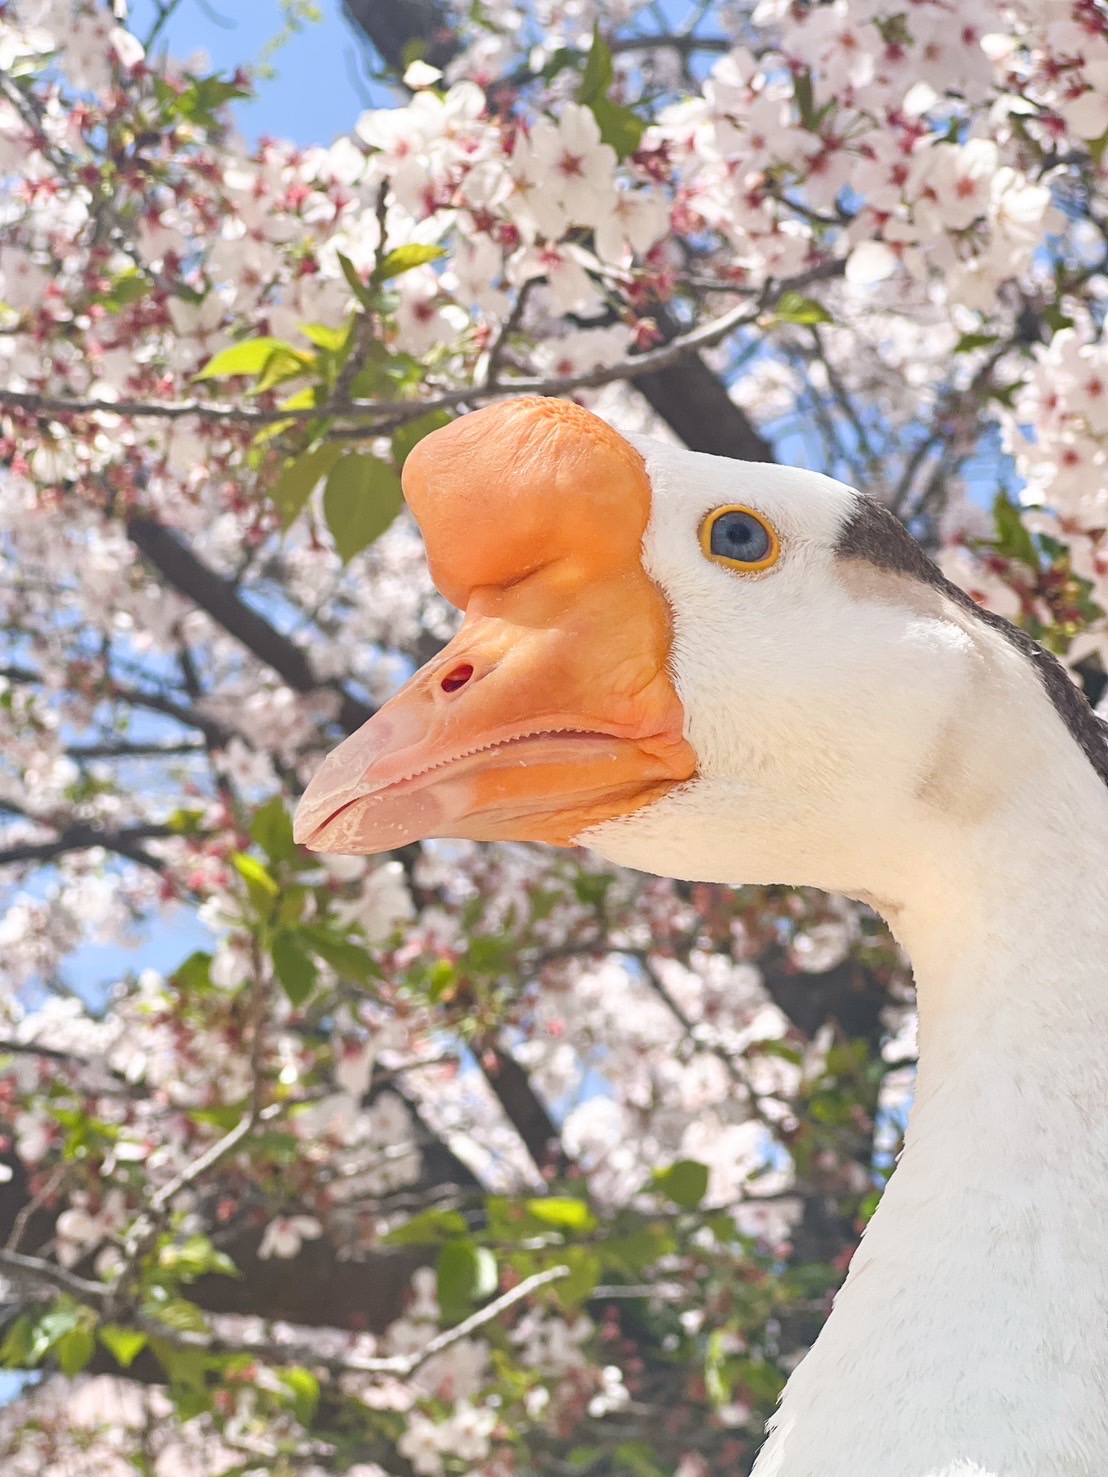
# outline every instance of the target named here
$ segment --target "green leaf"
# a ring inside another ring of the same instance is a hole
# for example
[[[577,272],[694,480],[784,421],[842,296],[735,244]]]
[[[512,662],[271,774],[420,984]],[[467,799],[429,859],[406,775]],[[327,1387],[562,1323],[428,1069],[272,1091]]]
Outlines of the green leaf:
[[[1043,310],[1042,319],[1052,332],[1059,332],[1074,326],[1075,320],[1066,314],[1059,303],[1055,302],[1050,304]]]
[[[274,939],[271,951],[275,971],[287,997],[292,1005],[299,1006],[310,996],[316,985],[318,976],[317,968],[295,935],[285,932],[277,935]]]
[[[577,94],[577,101],[590,108],[596,120],[602,141],[614,149],[621,160],[638,149],[646,126],[643,120],[629,108],[612,101],[609,96],[615,76],[611,50],[596,26],[593,33],[592,43]]]
[[[804,128],[812,130],[817,126],[818,120],[814,104],[814,96],[810,71],[803,70],[794,75],[794,94],[801,123]]]
[[[606,99],[614,80],[614,67],[611,50],[601,35],[598,26],[593,31],[592,43],[578,92],[577,100],[590,107],[599,100]]]
[[[1024,382],[1019,379],[1004,386],[994,385],[989,387],[988,397],[994,399],[1003,404],[1009,409],[1013,408],[1015,396],[1024,386]]]
[[[785,1382],[784,1376],[778,1368],[760,1359],[741,1358],[734,1361],[734,1383],[738,1384],[759,1404],[771,1408],[777,1401]]]
[[[63,1374],[72,1377],[81,1372],[89,1363],[95,1351],[95,1337],[90,1319],[91,1315],[58,1339],[55,1348],[55,1353]]]
[[[777,321],[802,325],[811,325],[832,322],[832,317],[819,301],[790,290],[782,295],[773,311],[773,316]]]
[[[345,346],[349,338],[351,325],[347,323],[338,327],[313,323],[299,326],[301,333],[318,347],[332,353],[339,353]]]
[[[172,812],[165,822],[167,828],[175,834],[184,835],[192,835],[198,831],[203,820],[203,812],[199,810],[190,808],[178,808]]]
[[[558,1249],[557,1260],[566,1264],[570,1270],[569,1276],[551,1284],[551,1291],[563,1308],[569,1310],[576,1308],[590,1297],[600,1280],[602,1272],[602,1263],[599,1255],[589,1248],[578,1246]]]
[[[631,109],[601,97],[588,105],[597,121],[602,142],[612,147],[621,161],[636,152],[640,146],[647,124]]]
[[[203,1312],[196,1304],[181,1298],[175,1298],[163,1303],[149,1303],[144,1310],[147,1314],[173,1331],[183,1333],[206,1334],[210,1328]]]
[[[393,469],[371,455],[355,452],[343,456],[328,474],[323,503],[325,517],[341,559],[345,563],[363,550],[385,531],[395,518],[403,503],[401,484]]]
[[[128,1368],[147,1343],[147,1336],[142,1332],[107,1323],[99,1328],[99,1338],[121,1367]]]
[[[432,1209],[421,1213],[388,1233],[384,1239],[387,1245],[437,1245],[465,1236],[468,1229],[465,1219],[459,1212]]]
[[[65,1374],[76,1374],[86,1366],[94,1351],[95,1341],[93,1332],[94,1314],[64,1294],[50,1309],[20,1316],[8,1330],[0,1350],[0,1365],[11,1368],[32,1368],[38,1365],[52,1351]]]
[[[35,1364],[39,1362],[45,1354],[82,1323],[85,1310],[67,1297],[62,1297],[54,1307],[40,1318],[34,1330],[32,1349]]]
[[[117,314],[125,307],[143,298],[150,290],[151,284],[145,275],[133,268],[122,273],[112,281],[108,291],[100,300],[109,313]]]
[[[458,971],[449,959],[439,959],[434,961],[426,971],[425,980],[429,1000],[432,1004],[437,1005],[449,1000],[456,994],[458,986]]]
[[[634,1474],[634,1477],[665,1477],[665,1469],[659,1466],[652,1448],[642,1442],[621,1442],[612,1453],[613,1460],[621,1473]]]
[[[180,116],[207,127],[211,127],[216,124],[215,110],[232,101],[250,96],[250,91],[231,81],[225,81],[216,73],[210,77],[194,79],[191,86],[177,98],[177,110]]]
[[[299,850],[293,839],[291,819],[281,797],[275,796],[256,812],[250,825],[250,836],[275,864],[293,860],[298,856]]]
[[[214,1127],[225,1133],[237,1125],[249,1110],[245,1102],[238,1103],[227,1103],[191,1109],[189,1115],[195,1123]]]
[[[803,1063],[804,1055],[802,1048],[785,1041],[773,1037],[752,1044],[750,1050],[762,1055],[776,1057],[799,1066]]]
[[[33,1355],[36,1320],[31,1314],[24,1314],[15,1319],[8,1329],[0,1349],[0,1366],[10,1369],[27,1369],[37,1362]]]
[[[206,1396],[206,1384],[205,1375],[207,1364],[206,1355],[200,1350],[180,1346],[156,1337],[150,1337],[150,1347],[165,1370],[177,1398],[177,1390],[189,1391],[199,1396]]]
[[[652,1178],[653,1188],[682,1208],[691,1210],[698,1207],[707,1192],[709,1177],[709,1169],[695,1160],[679,1160],[668,1168],[655,1172]]]
[[[284,888],[280,899],[276,921],[279,927],[285,929],[298,927],[302,919],[308,900],[308,889],[298,885],[291,885]]]
[[[320,403],[322,388],[319,384],[302,387],[280,402],[280,409],[291,411],[316,408]],[[282,425],[295,424],[295,421],[282,421],[275,424]]]
[[[341,444],[329,442],[290,459],[286,462],[277,481],[268,494],[278,511],[283,529],[287,530],[301,513],[317,483],[330,472],[342,454]]]
[[[389,251],[374,269],[373,278],[378,283],[392,279],[417,267],[440,259],[446,255],[446,249],[440,245],[425,243],[409,243]]]
[[[635,1278],[640,1278],[650,1266],[675,1249],[676,1241],[671,1228],[663,1224],[647,1223],[626,1234],[607,1238],[603,1244],[603,1256],[606,1267],[613,1267]]]
[[[968,332],[961,335],[952,352],[958,354],[971,352],[979,348],[991,346],[998,341],[997,334]]]
[[[207,1236],[197,1234],[180,1243],[167,1243],[160,1248],[158,1254],[158,1266],[182,1282],[192,1282],[205,1275],[222,1275],[236,1277],[240,1274],[235,1264],[227,1254],[217,1249]],[[238,1122],[242,1115],[236,1112],[233,1121]]]
[[[526,1209],[531,1216],[547,1225],[561,1229],[585,1233],[595,1228],[597,1221],[589,1206],[582,1200],[569,1197],[545,1197],[526,1201]]]
[[[278,1379],[289,1388],[292,1399],[292,1410],[301,1425],[307,1427],[311,1425],[319,1402],[320,1386],[317,1378],[310,1370],[300,1367],[284,1368],[278,1372]]]
[[[171,980],[182,993],[202,993],[211,989],[210,970],[212,956],[210,952],[197,951],[192,954],[172,973]]]
[[[274,356],[279,355],[295,361],[302,367],[309,367],[312,361],[310,357],[284,341],[264,336],[232,345],[218,352],[193,378],[197,380],[262,374]]]
[[[272,909],[272,903],[279,893],[278,884],[259,860],[245,853],[236,852],[231,855],[231,863],[244,881],[252,904],[261,917],[268,917]]]
[[[257,465],[256,459],[259,451],[270,441],[278,439],[298,424],[294,416],[264,425],[253,437],[250,444],[251,449],[248,453],[248,464],[252,467]]]
[[[1006,557],[1019,560],[1033,569],[1038,569],[1040,561],[1033,538],[1022,520],[1019,508],[1001,491],[994,501],[993,512],[997,533],[997,550]]]
[[[512,938],[497,934],[476,934],[470,938],[465,951],[465,964],[467,972],[478,974],[499,975],[504,972],[515,955],[517,946]]]
[[[394,461],[398,469],[402,467],[411,451],[426,435],[450,423],[451,418],[445,410],[435,410],[398,428],[392,435],[392,452]]]
[[[390,350],[376,339],[368,348],[363,362],[350,387],[350,394],[353,399],[380,398],[394,400],[421,386],[426,374],[422,362],[407,354]]]
[[[372,290],[362,279],[352,261],[342,253],[337,253],[339,264],[348,285],[359,303],[366,309],[371,309],[377,304]]]
[[[491,1251],[477,1246],[470,1240],[456,1240],[444,1244],[439,1256],[437,1268],[437,1289],[439,1303],[445,1319],[451,1323],[465,1316],[474,1304],[491,1296],[498,1287],[498,1276],[496,1260]]]
[[[270,357],[250,393],[258,395],[288,380],[298,378],[308,371],[319,370],[318,357],[295,351],[289,353],[277,351]],[[314,404],[317,387],[309,386],[304,393],[310,397],[309,404]],[[281,408],[291,408],[287,401]],[[295,395],[292,400],[299,398]]]
[[[364,983],[370,979],[380,977],[381,971],[371,954],[364,948],[345,939],[333,937],[318,925],[312,925],[300,931],[306,946],[332,968],[341,979]]]
[[[715,1329],[709,1334],[706,1349],[704,1375],[706,1391],[713,1405],[721,1406],[729,1402],[731,1383],[728,1375],[726,1353],[726,1338],[723,1330]]]

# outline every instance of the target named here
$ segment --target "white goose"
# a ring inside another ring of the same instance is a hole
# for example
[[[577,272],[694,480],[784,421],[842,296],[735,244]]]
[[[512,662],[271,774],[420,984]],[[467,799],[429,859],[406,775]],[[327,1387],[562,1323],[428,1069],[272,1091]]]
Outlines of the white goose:
[[[921,1021],[918,1083],[904,1152],[820,1337],[787,1384],[755,1477],[1103,1477],[1108,1461],[1108,756],[1099,723],[1053,659],[949,585],[886,510],[843,485],[809,472],[734,462],[620,436],[593,415],[560,401],[518,400],[471,414],[423,441],[408,460],[405,481],[439,589],[467,612],[460,634],[369,723],[326,760],[301,801],[296,835],[316,850],[371,853],[429,835],[578,842],[619,864],[694,880],[812,885],[868,901],[883,914],[914,960]]]

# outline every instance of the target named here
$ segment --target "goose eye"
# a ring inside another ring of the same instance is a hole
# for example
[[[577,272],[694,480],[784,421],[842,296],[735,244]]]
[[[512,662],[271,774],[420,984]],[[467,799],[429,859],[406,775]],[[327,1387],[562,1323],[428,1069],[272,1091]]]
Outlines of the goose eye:
[[[779,552],[779,542],[773,527],[750,509],[743,507],[730,507],[715,510],[705,521],[701,531],[701,542],[705,554],[716,561],[744,571],[754,571],[769,568],[776,562]]]

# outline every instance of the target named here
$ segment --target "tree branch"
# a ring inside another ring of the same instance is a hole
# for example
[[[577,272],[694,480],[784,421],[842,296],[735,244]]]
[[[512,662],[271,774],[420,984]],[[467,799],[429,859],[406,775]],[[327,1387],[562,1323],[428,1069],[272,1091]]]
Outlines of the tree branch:
[[[569,1276],[571,1269],[564,1265],[557,1265],[530,1276],[459,1323],[436,1335],[411,1354],[366,1358],[325,1354],[309,1345],[271,1340],[247,1341],[232,1340],[216,1335],[191,1334],[169,1329],[152,1319],[138,1318],[137,1326],[154,1336],[184,1347],[194,1348],[213,1355],[244,1354],[271,1364],[293,1364],[326,1369],[333,1376],[354,1373],[408,1378],[434,1357],[474,1333],[538,1291]]]
[[[557,1128],[544,1106],[535,1093],[527,1073],[515,1058],[495,1043],[475,1042],[473,1048],[483,1074],[540,1173],[551,1169],[560,1174],[565,1172],[570,1162],[561,1143]]]
[[[232,1129],[196,1157],[149,1198],[145,1208],[133,1224],[125,1241],[123,1263],[111,1285],[108,1300],[114,1310],[123,1303],[145,1259],[153,1249],[165,1225],[174,1198],[183,1190],[190,1187],[231,1154],[260,1124],[276,1117],[282,1110],[280,1103],[264,1107],[264,1052],[268,1003],[267,978],[262,967],[259,949],[254,945],[254,975],[249,996],[247,1029],[250,1043],[251,1090],[249,1110]]]
[[[93,826],[78,822],[63,828],[53,841],[20,843],[0,850],[0,867],[29,862],[49,862],[70,852],[101,847],[159,873],[165,870],[165,863],[137,844],[140,840],[167,837],[174,834],[167,826],[153,823],[140,824],[114,831],[97,829]],[[36,819],[36,824],[50,824]]]
[[[783,281],[768,283],[754,302],[744,299],[742,303],[651,350],[579,374],[547,377],[520,377],[447,390],[430,399],[400,403],[393,401],[334,401],[307,409],[267,410],[213,402],[110,401],[62,397],[0,388],[0,403],[55,416],[101,413],[171,419],[187,414],[208,420],[264,425],[286,420],[316,420],[322,417],[360,422],[334,430],[333,439],[355,439],[394,429],[438,409],[447,410],[517,394],[559,396],[628,379],[641,389],[640,379],[677,366],[699,350],[716,346],[739,328],[752,326],[786,294],[841,275],[844,261],[831,260]],[[716,383],[730,412],[742,415],[712,372],[705,365],[702,372]],[[698,373],[695,383],[702,391],[707,383]],[[687,366],[681,373],[687,378],[690,372]]]
[[[610,51],[615,54],[663,49],[674,50],[686,55],[700,51],[716,53],[725,53],[734,49],[738,43],[734,38],[719,36],[700,36],[689,33],[658,33],[609,38],[607,43]]]
[[[448,11],[436,0],[343,0],[342,10],[347,20],[369,40],[386,64],[398,77],[402,76],[410,59],[409,50],[414,44],[419,46],[422,58],[430,64],[442,68],[458,53],[459,43],[453,31]]]
[[[203,563],[170,529],[148,517],[133,517],[126,522],[127,535],[173,587],[205,611],[226,631],[275,672],[294,690],[303,694],[330,691],[339,697],[338,723],[349,733],[369,720],[373,710],[345,691],[341,685],[317,680],[306,653],[245,602],[232,582]]]
[[[206,744],[188,740],[164,742],[153,741],[136,743],[120,740],[110,742],[106,741],[72,745],[66,749],[67,756],[79,762],[103,759],[162,758],[202,754],[206,752]]]
[[[215,747],[225,747],[236,732],[218,720],[208,717],[160,693],[152,693],[111,680],[111,690],[104,695],[106,700],[123,702],[161,714],[202,733],[207,741]],[[45,685],[42,675],[28,668],[10,665],[0,668],[0,677],[21,685],[41,687]]]
[[[570,1276],[570,1268],[562,1264],[535,1273],[451,1328],[440,1332],[410,1354],[370,1358],[326,1354],[309,1345],[271,1340],[234,1340],[215,1334],[189,1333],[167,1327],[156,1319],[142,1316],[135,1320],[135,1326],[150,1335],[180,1347],[186,1347],[214,1355],[245,1354],[271,1364],[293,1364],[326,1369],[332,1375],[357,1373],[408,1378],[434,1357],[474,1333],[538,1291]],[[44,1259],[0,1248],[0,1270],[22,1286],[65,1293],[97,1311],[110,1315],[114,1301],[114,1285],[86,1279]]]
[[[109,1285],[80,1277],[57,1264],[38,1257],[25,1255],[6,1248],[0,1248],[0,1270],[8,1274],[12,1281],[26,1287],[63,1292],[99,1310]]]

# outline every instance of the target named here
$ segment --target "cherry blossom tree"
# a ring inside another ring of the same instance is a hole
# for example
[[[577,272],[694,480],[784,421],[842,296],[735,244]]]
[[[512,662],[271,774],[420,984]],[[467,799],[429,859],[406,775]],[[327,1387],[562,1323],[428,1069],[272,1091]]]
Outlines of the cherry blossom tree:
[[[614,870],[586,854],[434,842],[373,860],[311,857],[292,843],[290,809],[325,749],[361,723],[455,628],[403,508],[398,471],[418,438],[465,410],[519,392],[575,396],[620,426],[751,459],[785,458],[842,477],[889,503],[962,586],[1058,652],[1095,702],[1104,684],[1108,599],[1108,275],[1108,17],[1092,0],[833,0],[633,4],[626,0],[348,0],[393,90],[328,148],[238,139],[226,111],[252,84],[161,53],[169,0],[146,36],[99,0],[0,2],[0,601],[0,886],[0,1262],[5,1310],[0,1360],[28,1380],[0,1418],[0,1451],[11,1474],[638,1473],[660,1477],[747,1470],[785,1376],[814,1336],[895,1155],[914,1056],[910,977],[879,920],[858,904],[782,889],[691,886]],[[129,944],[128,967],[90,986],[89,945]]]

